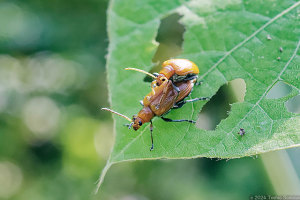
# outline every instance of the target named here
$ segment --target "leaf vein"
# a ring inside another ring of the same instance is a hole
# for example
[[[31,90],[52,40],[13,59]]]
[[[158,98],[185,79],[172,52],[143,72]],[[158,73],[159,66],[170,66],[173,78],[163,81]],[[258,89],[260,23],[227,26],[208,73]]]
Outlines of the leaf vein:
[[[236,50],[247,42],[251,39],[255,37],[258,33],[265,29],[265,28],[284,15],[299,5],[300,5],[300,1],[290,7],[280,13],[273,18],[258,29],[254,32],[248,37],[244,40],[238,44],[224,55],[220,60],[216,63],[206,72],[201,76],[200,75],[200,80],[201,80],[205,77],[222,62],[230,55]]]
[[[230,134],[232,134],[233,130],[242,122],[244,121],[253,110],[255,107],[259,105],[260,101],[264,98],[267,93],[278,80],[283,73],[287,68],[288,66],[296,55],[300,45],[300,40],[299,40],[294,52],[293,53],[291,57],[286,64],[277,77],[273,82],[266,90],[258,101],[253,106],[250,111],[246,114],[245,115],[232,129],[219,143],[214,146],[216,146],[225,140],[229,135]]]

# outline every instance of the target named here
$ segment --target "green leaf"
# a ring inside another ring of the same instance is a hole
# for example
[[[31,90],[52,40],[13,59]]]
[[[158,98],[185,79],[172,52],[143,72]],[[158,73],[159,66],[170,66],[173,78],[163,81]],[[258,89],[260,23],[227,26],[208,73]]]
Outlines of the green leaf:
[[[300,115],[286,111],[285,101],[299,94],[300,84],[300,72],[299,41],[300,33],[299,12],[300,2],[287,0],[283,1],[250,1],[229,0],[201,1],[125,0],[111,0],[108,15],[109,50],[107,60],[108,82],[112,109],[128,116],[135,114],[141,109],[139,102],[150,90],[150,84],[143,81],[144,75],[123,70],[127,67],[137,67],[144,70],[149,71],[152,65],[151,61],[158,45],[154,42],[161,19],[173,13],[177,12],[183,15],[181,22],[186,28],[184,35],[183,52],[177,57],[191,60],[199,66],[202,85],[194,88],[191,98],[213,96],[222,85],[234,79],[241,78],[245,81],[247,89],[244,103],[233,103],[228,117],[220,123],[214,131],[202,130],[189,123],[167,123],[158,118],[153,119],[155,147],[153,152],[148,151],[151,144],[149,126],[145,125],[136,132],[123,126],[127,121],[114,114],[115,128],[115,144],[109,160],[103,174],[107,171],[111,164],[122,161],[142,159],[210,157],[223,158],[234,158],[253,155],[285,148],[300,146]],[[197,102],[191,104],[187,104],[180,109],[173,110],[166,116],[175,119],[196,119],[205,102]],[[267,100],[266,96],[270,90],[278,81],[282,81],[292,86],[292,92],[283,98]],[[246,130],[246,136],[238,137],[240,126]],[[278,51],[281,46],[285,51]]]

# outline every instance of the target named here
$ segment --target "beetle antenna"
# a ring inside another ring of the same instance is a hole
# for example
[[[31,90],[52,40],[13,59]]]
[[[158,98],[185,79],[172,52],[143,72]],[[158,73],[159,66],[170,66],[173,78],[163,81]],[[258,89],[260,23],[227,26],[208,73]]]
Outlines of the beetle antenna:
[[[115,111],[108,108],[101,108],[101,110],[105,110],[118,115],[126,119],[131,122],[133,121],[128,117]]]
[[[152,74],[143,70],[135,68],[125,68],[125,70],[131,70],[140,72],[146,74],[150,76],[154,79],[157,79],[155,78],[157,77]]]

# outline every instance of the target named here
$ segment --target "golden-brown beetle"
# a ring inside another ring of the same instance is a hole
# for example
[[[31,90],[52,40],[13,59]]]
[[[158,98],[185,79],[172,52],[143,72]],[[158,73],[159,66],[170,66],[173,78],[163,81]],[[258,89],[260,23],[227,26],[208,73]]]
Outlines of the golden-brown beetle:
[[[154,73],[153,75],[149,73],[147,74],[153,77],[156,81],[156,83],[158,86],[162,83],[160,79],[164,77],[170,80],[174,83],[182,81],[192,80],[198,78],[199,70],[196,64],[189,60],[185,59],[169,59],[171,60],[164,61],[162,65],[162,68],[159,73]],[[139,69],[131,68],[126,68],[126,70],[131,70],[140,71]]]
[[[167,122],[186,122],[195,123],[195,121],[186,119],[174,120],[167,118],[163,117],[170,109],[175,108],[179,108],[188,102],[192,102],[200,100],[207,100],[207,97],[191,99],[192,100],[184,100],[191,92],[197,80],[195,76],[191,79],[189,78],[186,80],[184,79],[180,81],[174,82],[166,77],[170,77],[172,73],[167,73],[167,75],[162,75],[154,76],[149,73],[139,69],[133,69],[135,70],[149,75],[155,79],[151,84],[151,88],[152,90],[149,94],[145,96],[141,103],[143,107],[138,114],[133,116],[131,119],[126,116],[107,108],[102,108],[102,110],[106,110],[123,117],[132,123],[128,124],[129,130],[132,126],[134,130],[138,130],[144,123],[150,122],[151,141],[152,145],[150,150],[153,150],[153,136],[152,134],[153,130],[152,119],[156,116],[161,118]],[[168,66],[168,61],[165,65]],[[167,68],[163,68],[162,71]],[[184,72],[188,72],[187,70]]]

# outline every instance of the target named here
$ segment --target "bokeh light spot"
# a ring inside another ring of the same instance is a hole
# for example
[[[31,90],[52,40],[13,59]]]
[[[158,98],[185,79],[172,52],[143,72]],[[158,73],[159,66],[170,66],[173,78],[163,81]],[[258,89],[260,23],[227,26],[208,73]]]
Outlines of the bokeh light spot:
[[[41,138],[50,138],[54,134],[59,122],[60,112],[59,108],[56,105],[50,98],[46,97],[35,97],[30,100],[25,104],[23,112],[23,120],[28,128],[38,137]]]
[[[13,164],[10,162],[0,162],[0,199],[5,198],[9,198],[15,194],[16,193],[17,193],[21,185],[23,177],[22,173],[19,167],[14,164]]]

